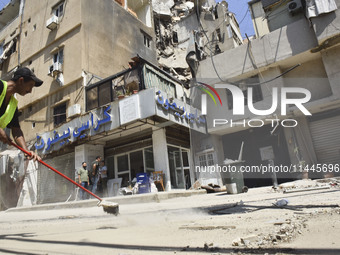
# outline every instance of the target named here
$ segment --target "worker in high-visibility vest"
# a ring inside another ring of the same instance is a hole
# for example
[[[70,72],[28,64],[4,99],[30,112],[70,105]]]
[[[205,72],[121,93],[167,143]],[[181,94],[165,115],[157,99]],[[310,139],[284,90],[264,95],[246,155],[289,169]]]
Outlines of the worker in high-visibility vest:
[[[35,74],[28,68],[24,67],[25,68],[18,68],[14,73],[13,77],[7,82],[0,79],[0,142],[7,144],[11,144],[11,139],[7,135],[4,129],[6,128],[10,128],[12,132],[12,136],[17,145],[18,145],[28,151],[27,146],[25,141],[24,136],[19,124],[19,117],[17,105],[18,103],[17,99],[14,96],[14,94],[18,94],[22,96],[32,92],[33,86],[38,87],[42,85],[43,81],[37,78]],[[40,158],[34,151],[30,151],[32,157],[26,156],[29,159],[40,160]]]

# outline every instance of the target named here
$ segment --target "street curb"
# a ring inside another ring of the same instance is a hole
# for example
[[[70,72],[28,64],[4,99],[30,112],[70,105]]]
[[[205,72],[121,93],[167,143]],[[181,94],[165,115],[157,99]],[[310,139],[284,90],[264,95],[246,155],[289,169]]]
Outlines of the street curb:
[[[103,200],[120,204],[128,204],[143,203],[158,202],[169,199],[183,197],[189,197],[191,196],[207,194],[206,190],[193,190],[179,191],[163,192],[147,194],[132,195],[115,197],[108,197]],[[7,209],[5,212],[26,212],[30,211],[51,210],[59,209],[80,208],[93,207],[97,205],[99,201],[96,199],[91,199],[83,201],[77,201],[58,203],[54,203],[37,205],[26,207],[19,207]]]

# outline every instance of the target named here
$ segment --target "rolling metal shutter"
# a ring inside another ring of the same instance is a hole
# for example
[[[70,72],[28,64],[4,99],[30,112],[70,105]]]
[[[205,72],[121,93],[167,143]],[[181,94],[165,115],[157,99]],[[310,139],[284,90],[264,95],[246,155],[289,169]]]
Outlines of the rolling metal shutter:
[[[340,163],[340,115],[332,117],[323,119],[310,122],[310,129],[316,155],[317,155],[318,163]]]

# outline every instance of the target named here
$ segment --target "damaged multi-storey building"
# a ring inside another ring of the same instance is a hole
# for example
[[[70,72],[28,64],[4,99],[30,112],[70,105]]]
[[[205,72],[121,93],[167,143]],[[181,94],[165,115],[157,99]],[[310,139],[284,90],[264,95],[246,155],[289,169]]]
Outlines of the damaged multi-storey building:
[[[190,188],[196,180],[191,153],[190,129],[205,133],[205,118],[201,116],[200,109],[192,107],[188,89],[183,82],[188,82],[197,69],[198,61],[242,44],[239,28],[233,14],[229,12],[226,1],[216,5],[213,1],[165,1],[157,2],[146,0],[109,0],[95,1],[57,0],[49,1],[27,0],[12,0],[2,11],[0,18],[0,45],[3,50],[1,56],[1,78],[7,81],[19,65],[28,67],[45,82],[42,87],[34,90],[30,96],[19,98],[20,124],[30,148],[36,149],[45,161],[72,179],[83,161],[91,163],[98,154],[103,157],[108,168],[108,178],[119,180],[121,188],[128,186],[138,173],[160,171],[163,177],[162,190]],[[2,209],[10,207],[68,200],[74,193],[74,186],[41,165],[31,163],[23,168],[22,155],[16,151],[13,155],[11,148],[1,145],[3,150],[1,160],[1,193]]]
[[[208,57],[225,51],[243,44],[239,26],[234,14],[228,10],[228,3],[224,1],[217,3],[213,0],[201,0],[197,1],[181,0],[153,0],[154,24],[155,24],[157,56],[160,67],[182,81],[187,85],[195,75],[198,61],[202,60]]]
[[[200,61],[196,80],[215,86],[222,103],[215,105],[214,101],[208,98],[206,105],[207,113],[207,127],[209,135],[203,135],[193,132],[193,152],[197,166],[223,166],[236,160],[243,165],[244,173],[235,178],[244,178],[247,186],[275,185],[281,182],[298,178],[318,178],[339,176],[340,138],[338,130],[340,124],[339,55],[340,0],[315,0],[311,1],[295,0],[290,1],[280,0],[254,0],[249,2],[249,9],[252,16],[256,38],[249,43],[213,56],[213,58]],[[221,176],[216,170],[213,174],[200,173],[200,178],[209,182],[219,183]],[[201,105],[201,90],[193,88],[191,94],[197,105]],[[243,146],[243,152],[240,158],[239,154]]]

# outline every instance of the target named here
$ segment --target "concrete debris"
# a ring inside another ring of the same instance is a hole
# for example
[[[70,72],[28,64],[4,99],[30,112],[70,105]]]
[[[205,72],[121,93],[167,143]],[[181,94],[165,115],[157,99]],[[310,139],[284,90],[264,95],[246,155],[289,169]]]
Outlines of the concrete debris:
[[[322,189],[326,189],[332,187],[339,187],[340,182],[338,179],[334,178],[328,178],[330,179],[322,180],[313,180],[307,179],[284,183],[280,184],[277,189],[274,190],[276,191],[286,193],[314,190]]]
[[[266,234],[260,233],[257,235],[252,235],[244,237],[239,237],[232,241],[232,246],[240,246],[248,248],[266,247],[269,245],[276,245],[282,242],[289,242],[299,234],[303,233],[302,229],[306,227],[306,223],[305,223],[310,216],[306,215],[307,216],[297,216],[292,219],[281,220],[273,221],[273,232]]]
[[[201,189],[201,184],[198,179],[192,186],[190,189],[191,190],[197,190]]]
[[[307,188],[297,189],[289,190],[285,190],[284,193],[289,193],[300,192],[311,191],[320,190],[329,189],[332,187],[330,186],[325,186],[321,187],[315,187]]]
[[[152,0],[153,11],[157,14],[160,15],[168,17],[171,17],[172,15],[171,9],[174,5],[175,4],[173,0]]]
[[[238,162],[238,160],[234,160],[226,158],[223,163],[226,164],[232,164],[236,162]]]
[[[237,238],[232,241],[232,246],[242,246],[243,244],[241,238]]]
[[[189,67],[187,60],[197,62],[211,54],[218,54],[224,49],[231,48],[233,44],[228,40],[222,40],[228,32],[227,27],[229,23],[225,18],[228,12],[228,6],[224,3],[216,3],[215,0],[199,0],[198,3],[199,8],[196,8],[196,1],[192,0],[152,0],[154,15],[154,19],[158,62],[161,68],[183,82],[184,84],[188,85],[191,79],[195,78],[196,66],[191,63]],[[198,21],[197,12],[199,10],[200,21]],[[203,25],[204,33],[200,32]],[[218,32],[215,32],[216,28],[218,28]]]
[[[178,229],[195,230],[216,230],[218,229],[223,230],[227,230],[236,229],[236,226],[182,226]]]

